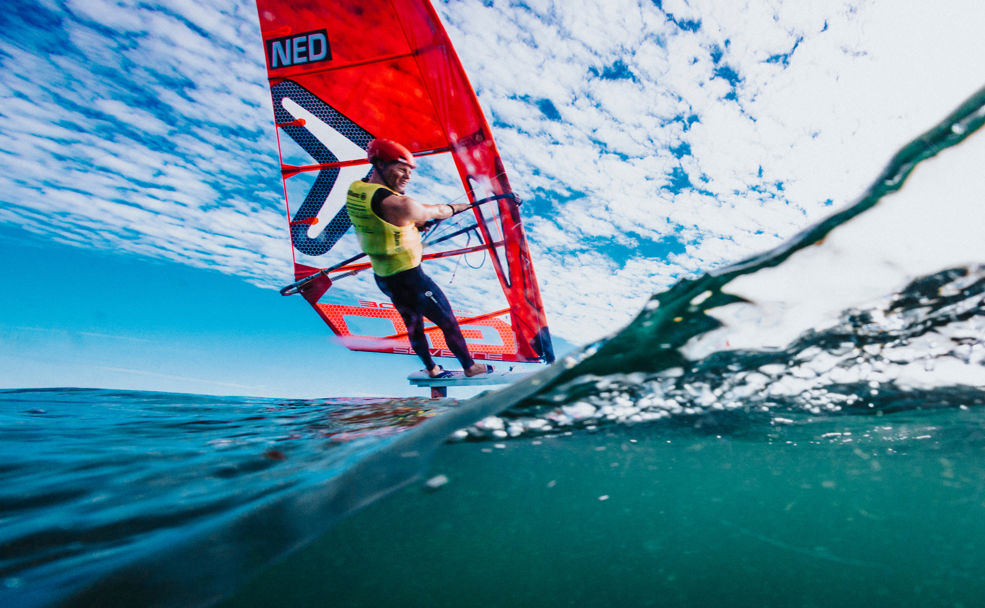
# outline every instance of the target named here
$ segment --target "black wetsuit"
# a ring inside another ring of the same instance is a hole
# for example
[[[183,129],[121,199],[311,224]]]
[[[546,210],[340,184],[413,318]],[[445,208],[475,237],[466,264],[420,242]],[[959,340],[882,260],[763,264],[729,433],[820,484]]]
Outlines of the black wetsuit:
[[[436,324],[444,335],[448,347],[466,370],[475,363],[468,351],[467,345],[456,318],[446,297],[438,286],[423,271],[419,265],[413,268],[385,277],[374,274],[377,285],[391,300],[406,325],[410,342],[414,351],[429,370],[434,368],[435,364],[430,352],[428,340],[424,330],[424,317]],[[382,200],[392,193],[382,188],[376,192],[371,202],[372,211],[379,217],[383,217],[380,206]]]
[[[447,298],[436,284],[418,267],[384,277],[374,274],[377,285],[389,297],[406,324],[410,341],[415,352],[421,359],[429,371],[435,364],[431,355],[428,342],[424,329],[424,316],[436,324],[443,333],[449,348],[465,369],[471,367],[474,362],[468,351],[465,340]]]

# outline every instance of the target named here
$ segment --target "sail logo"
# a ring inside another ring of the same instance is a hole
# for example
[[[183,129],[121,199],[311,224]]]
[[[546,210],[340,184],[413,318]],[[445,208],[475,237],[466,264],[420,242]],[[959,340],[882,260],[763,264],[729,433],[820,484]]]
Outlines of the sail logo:
[[[326,29],[293,35],[266,40],[266,47],[268,62],[270,69],[276,69],[331,60],[331,52]]]

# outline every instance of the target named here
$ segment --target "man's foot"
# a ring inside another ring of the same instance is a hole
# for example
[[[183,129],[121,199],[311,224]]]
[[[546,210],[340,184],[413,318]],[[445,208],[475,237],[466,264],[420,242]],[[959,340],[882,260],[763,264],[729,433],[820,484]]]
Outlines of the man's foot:
[[[472,377],[483,374],[492,373],[493,371],[493,366],[481,363],[475,363],[467,369],[464,370],[464,375],[467,377]]]
[[[444,369],[441,365],[436,365],[432,368],[427,370],[428,375],[432,378],[441,378],[451,376],[452,372]]]

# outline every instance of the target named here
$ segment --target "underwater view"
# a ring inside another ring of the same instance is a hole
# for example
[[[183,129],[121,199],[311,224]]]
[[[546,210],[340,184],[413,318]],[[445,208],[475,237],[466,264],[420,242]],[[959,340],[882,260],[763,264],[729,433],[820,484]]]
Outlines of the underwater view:
[[[985,120],[985,90],[981,90],[942,122],[901,150],[857,201],[770,252],[678,284],[654,296],[628,327],[509,387],[467,400],[381,399],[278,400],[79,389],[0,390],[0,601],[3,605],[444,606],[976,606],[985,598],[985,270],[985,141],[978,131]],[[934,195],[944,183],[960,183],[965,196],[944,200]]]

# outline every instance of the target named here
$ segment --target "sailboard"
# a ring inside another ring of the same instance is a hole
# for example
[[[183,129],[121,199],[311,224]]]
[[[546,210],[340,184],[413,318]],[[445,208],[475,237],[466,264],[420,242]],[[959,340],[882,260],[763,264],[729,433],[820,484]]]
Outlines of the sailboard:
[[[407,379],[412,385],[424,387],[478,386],[508,384],[517,380],[525,378],[534,373],[530,371],[516,371],[512,369],[502,370],[495,369],[490,372],[470,377],[465,376],[463,371],[450,371],[440,377],[430,377],[426,371],[421,371],[410,374]]]
[[[280,291],[286,295],[300,294],[347,347],[355,351],[413,354],[402,318],[373,283],[371,265],[362,253],[344,205],[348,184],[369,175],[366,147],[374,138],[396,139],[411,150],[419,166],[407,193],[423,203],[472,202],[471,209],[439,224],[425,235],[424,269],[450,297],[473,358],[516,362],[553,361],[554,355],[542,301],[520,215],[520,200],[512,190],[486,118],[459,59],[432,5],[426,0],[256,0],[268,70],[291,241],[294,282]],[[438,328],[427,326],[433,356],[452,357]]]

